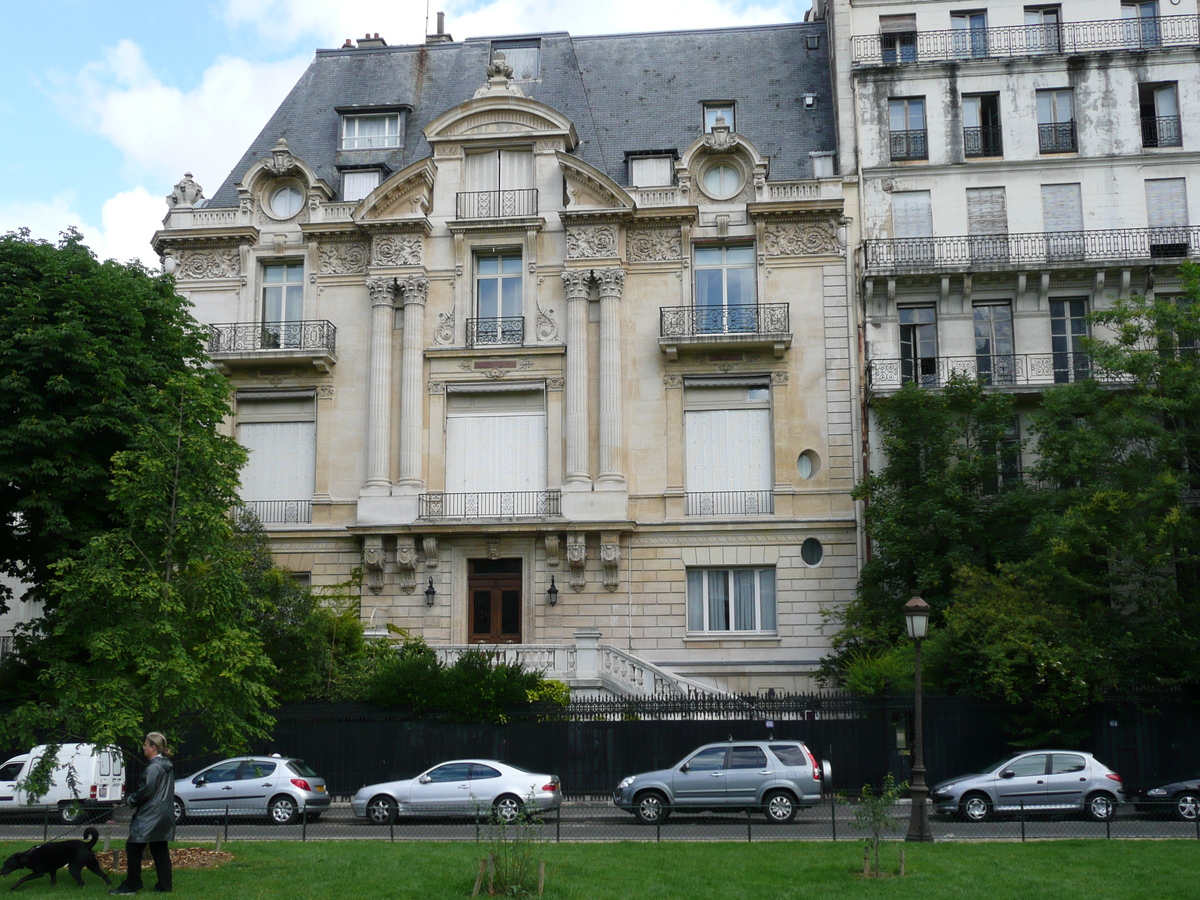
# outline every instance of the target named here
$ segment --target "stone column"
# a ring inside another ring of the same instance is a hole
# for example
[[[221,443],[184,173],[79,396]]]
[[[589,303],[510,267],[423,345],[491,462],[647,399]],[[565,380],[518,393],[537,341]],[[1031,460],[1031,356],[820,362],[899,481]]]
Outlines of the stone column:
[[[566,374],[566,482],[590,482],[587,408],[588,400],[587,332],[588,326],[588,297],[591,271],[586,269],[566,269],[561,274],[567,297]]]
[[[365,493],[386,493],[390,492],[389,460],[391,365],[391,348],[394,312],[394,281],[388,278],[373,277],[366,279],[372,306],[370,353],[368,381],[368,403],[367,448]]]
[[[625,276],[624,270],[618,266],[595,270],[600,296],[600,331],[599,452],[599,482],[625,482],[621,466],[622,442],[622,413],[621,394],[622,374],[621,361],[620,302]]]
[[[397,281],[402,291],[404,321],[400,384],[400,459],[399,486],[423,487],[421,438],[423,423],[423,344],[424,315],[428,291],[428,278],[418,275],[409,275]]]

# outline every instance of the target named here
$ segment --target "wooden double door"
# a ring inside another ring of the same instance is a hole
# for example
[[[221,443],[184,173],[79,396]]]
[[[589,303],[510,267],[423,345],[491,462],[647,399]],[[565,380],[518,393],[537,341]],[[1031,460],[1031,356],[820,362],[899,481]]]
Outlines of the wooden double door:
[[[473,643],[520,643],[522,618],[522,559],[468,560],[469,629],[468,642]]]

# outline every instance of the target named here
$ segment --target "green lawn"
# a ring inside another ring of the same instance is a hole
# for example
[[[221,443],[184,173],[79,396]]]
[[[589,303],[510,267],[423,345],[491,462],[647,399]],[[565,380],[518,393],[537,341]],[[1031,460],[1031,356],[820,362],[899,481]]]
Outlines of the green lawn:
[[[985,900],[1098,900],[1194,898],[1200,895],[1200,841],[1117,841],[1093,840],[1018,843],[886,844],[883,865],[894,873],[901,845],[906,849],[908,875],[875,881],[862,878],[862,844],[855,842],[546,844],[542,848],[547,865],[546,897],[555,900],[706,900],[839,900],[843,898],[912,898],[916,900],[981,897]],[[176,871],[175,894],[206,900],[307,900],[311,898],[455,900],[469,896],[485,845],[469,843],[390,843],[369,841],[269,843],[231,842],[222,846],[236,857],[218,869]],[[85,888],[78,890],[63,869],[56,888],[45,878],[25,884],[16,894],[33,898],[100,896],[107,891],[93,873],[84,872]],[[0,844],[0,857],[28,845]],[[10,887],[23,872],[5,878]]]

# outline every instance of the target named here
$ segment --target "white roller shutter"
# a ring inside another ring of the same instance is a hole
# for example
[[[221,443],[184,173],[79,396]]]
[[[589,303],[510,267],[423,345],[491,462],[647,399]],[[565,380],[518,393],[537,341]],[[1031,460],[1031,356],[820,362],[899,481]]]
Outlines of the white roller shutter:
[[[499,182],[499,189],[504,190],[514,190],[529,189],[535,187],[534,170],[534,156],[530,150],[500,150]]]
[[[1044,230],[1049,233],[1076,231],[1083,231],[1083,219],[1080,183],[1050,184],[1041,186],[1043,212]]]
[[[769,409],[688,410],[685,414],[687,453],[687,491],[692,492],[729,491],[770,491],[773,487],[770,416]]]
[[[314,491],[315,451],[315,422],[261,422],[243,423],[239,425],[239,441],[249,452],[249,461],[241,472],[242,488],[241,496],[245,500],[310,500]]]
[[[1155,228],[1185,226],[1189,224],[1186,191],[1186,181],[1183,177],[1169,179],[1146,179],[1145,187],[1148,227]]]
[[[994,187],[967,189],[968,233],[972,235],[1008,234],[1005,187]]]
[[[468,153],[465,158],[465,184],[467,192],[493,191],[499,189],[499,167],[497,151],[480,153]]]
[[[931,204],[931,196],[929,191],[898,191],[892,193],[893,235],[896,238],[920,238],[933,236]]]

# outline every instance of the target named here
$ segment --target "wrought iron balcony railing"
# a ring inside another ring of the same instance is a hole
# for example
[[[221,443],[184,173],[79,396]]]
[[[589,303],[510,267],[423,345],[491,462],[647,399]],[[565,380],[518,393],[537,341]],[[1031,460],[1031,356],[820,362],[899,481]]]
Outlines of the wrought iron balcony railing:
[[[539,491],[470,492],[460,493],[432,492],[419,495],[419,518],[479,518],[540,517],[561,516],[561,490],[543,490]]]
[[[1143,147],[1149,148],[1164,147],[1182,147],[1181,125],[1179,116],[1144,116],[1141,120]]]
[[[247,511],[253,514],[261,524],[302,524],[311,522],[311,500],[248,500],[243,502]]]
[[[1077,152],[1077,144],[1075,122],[1048,123],[1038,123],[1039,152],[1043,154]]]
[[[1189,257],[1200,244],[1200,224],[1173,227],[995,235],[960,235],[941,237],[866,240],[863,245],[865,267],[868,273],[914,272],[961,269],[972,266],[1041,264],[1057,262],[1114,262],[1150,259],[1179,259]]]
[[[491,318],[467,319],[467,347],[498,344],[509,345],[522,345],[524,340],[524,317],[505,317],[503,318]]]
[[[1003,155],[1002,142],[1002,129],[998,127],[971,126],[963,128],[964,152],[965,157],[998,157]]]
[[[789,332],[789,304],[765,304],[760,305],[702,306],[668,307],[660,309],[660,335],[664,338],[677,338],[712,335],[733,334],[783,334]]]
[[[713,517],[769,514],[773,513],[773,492],[768,489],[758,491],[711,491],[686,493],[686,515],[691,516],[709,516]]]
[[[885,358],[869,360],[867,372],[868,389],[874,392],[896,390],[908,383],[915,383],[922,387],[935,388],[945,386],[953,376],[975,379],[985,386],[998,388],[1041,387],[1092,379],[1107,383],[1122,383],[1128,379],[1120,374],[1101,369],[1085,354],[1067,351],[1030,354],[984,354],[962,357]]]
[[[1197,15],[1182,15],[1134,19],[1122,19],[1039,25],[1009,26],[968,30],[925,31],[900,34],[859,35],[853,38],[853,66],[858,67],[878,65],[899,65],[967,59],[1001,58],[1127,50],[1140,51],[1176,48],[1195,48],[1200,40]]]
[[[307,321],[215,324],[209,326],[209,343],[208,350],[209,354],[224,353],[283,350],[324,351],[332,353],[336,350],[336,329],[331,322],[322,320]]]
[[[533,216],[538,215],[538,190],[535,188],[525,189],[467,192],[457,193],[456,214],[457,219],[476,219]]]
[[[925,129],[917,130],[891,131],[889,135],[889,143],[890,159],[893,161],[924,160],[928,158],[928,150],[927,133]]]

